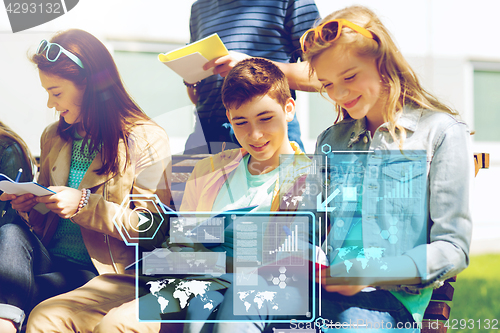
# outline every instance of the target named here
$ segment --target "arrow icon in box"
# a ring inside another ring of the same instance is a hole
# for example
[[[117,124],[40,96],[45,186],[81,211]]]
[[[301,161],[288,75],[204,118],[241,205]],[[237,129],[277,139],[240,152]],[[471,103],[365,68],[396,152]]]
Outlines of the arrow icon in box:
[[[328,205],[334,198],[336,196],[340,193],[340,190],[337,188],[334,192],[330,194],[324,202],[321,202],[321,194],[320,192],[317,196],[317,211],[320,212],[331,212],[337,208],[335,207],[328,207]]]
[[[137,226],[137,228],[141,228],[139,227],[144,224],[149,222],[150,220],[149,218],[144,216],[140,214],[138,214],[139,218],[139,222]]]
[[[133,230],[134,230],[140,233],[148,231],[153,225],[154,220],[153,217],[152,213],[146,208],[140,207],[136,207],[132,212],[129,217],[129,224]],[[139,219],[136,226],[131,222],[135,220],[133,216],[131,215],[135,212],[136,213]]]

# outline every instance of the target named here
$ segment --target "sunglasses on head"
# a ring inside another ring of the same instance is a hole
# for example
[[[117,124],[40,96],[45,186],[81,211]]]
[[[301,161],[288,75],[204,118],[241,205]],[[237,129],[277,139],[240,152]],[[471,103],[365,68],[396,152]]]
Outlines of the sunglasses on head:
[[[59,56],[63,53],[70,59],[83,69],[84,67],[81,61],[77,56],[66,50],[63,47],[56,43],[51,43],[44,39],[41,42],[35,54],[42,54],[46,50],[45,54],[47,61],[54,62],[58,60]]]
[[[310,49],[318,40],[318,39],[325,43],[331,43],[339,38],[343,27],[347,27],[353,30],[370,39],[374,39],[374,35],[369,31],[351,22],[344,19],[334,19],[326,22],[314,28],[309,29],[304,33],[300,39],[301,46],[303,53],[307,53]]]

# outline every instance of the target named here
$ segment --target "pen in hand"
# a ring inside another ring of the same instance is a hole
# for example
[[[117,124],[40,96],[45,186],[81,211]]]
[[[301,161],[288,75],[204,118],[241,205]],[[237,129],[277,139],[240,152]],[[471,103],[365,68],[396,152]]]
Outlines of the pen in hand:
[[[16,178],[15,177],[15,182],[18,182],[19,181],[23,171],[21,167],[18,171]]]

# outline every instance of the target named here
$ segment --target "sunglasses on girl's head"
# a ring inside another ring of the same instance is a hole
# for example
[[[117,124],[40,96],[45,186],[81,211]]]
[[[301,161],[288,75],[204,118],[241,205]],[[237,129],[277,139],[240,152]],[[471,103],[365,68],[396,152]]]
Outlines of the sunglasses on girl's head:
[[[46,51],[45,55],[47,60],[51,62],[54,62],[58,60],[59,56],[63,53],[70,59],[83,69],[84,67],[82,62],[77,56],[66,50],[63,47],[56,43],[51,43],[44,39],[41,42],[35,54],[41,54]]]
[[[304,33],[300,39],[301,46],[303,53],[307,53],[310,49],[312,45],[318,41],[318,39],[326,43],[331,43],[339,38],[343,27],[348,27],[366,37],[374,40],[374,35],[369,31],[351,22],[344,19],[334,19],[326,22],[314,28],[309,29]]]

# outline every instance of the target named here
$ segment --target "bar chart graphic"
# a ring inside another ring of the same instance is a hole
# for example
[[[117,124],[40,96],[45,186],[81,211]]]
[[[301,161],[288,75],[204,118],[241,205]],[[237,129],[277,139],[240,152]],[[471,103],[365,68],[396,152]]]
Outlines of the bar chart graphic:
[[[286,230],[287,236],[285,239],[283,244],[276,249],[268,252],[270,255],[275,253],[278,252],[297,252],[298,250],[298,225],[295,225],[295,230],[293,231]],[[283,226],[283,228],[288,228],[285,226]]]
[[[392,215],[399,215],[403,214],[407,216],[422,214],[425,195],[425,179],[426,161],[421,159],[411,161],[399,161],[396,163],[383,163],[379,172],[375,172],[373,177],[367,177],[365,183],[367,191],[366,196],[371,200],[366,200],[363,204],[363,211],[368,214],[379,215],[389,214]]]
[[[386,192],[384,198],[412,198],[413,190],[413,181],[412,183],[413,175],[413,165],[409,163],[408,171],[404,170],[401,171],[401,179],[397,180],[386,181],[385,184]],[[380,200],[383,198],[378,198]]]
[[[263,264],[270,265],[276,264],[285,265],[299,266],[304,264],[305,256],[306,255],[303,242],[305,234],[305,227],[303,223],[296,223],[290,226],[285,222],[273,222],[275,223],[270,223],[266,231],[263,235],[263,240],[262,245],[263,247],[262,254]]]

